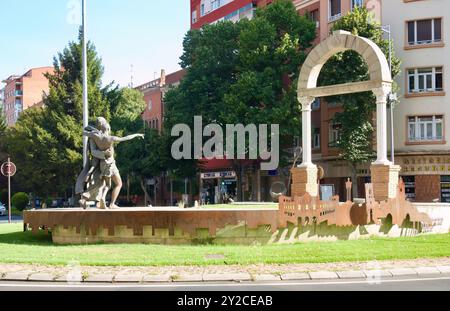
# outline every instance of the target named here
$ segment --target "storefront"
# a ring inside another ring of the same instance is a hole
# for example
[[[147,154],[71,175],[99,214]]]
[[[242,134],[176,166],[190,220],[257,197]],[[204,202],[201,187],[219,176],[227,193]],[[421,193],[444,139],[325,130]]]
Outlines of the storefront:
[[[228,203],[236,200],[237,189],[237,185],[236,174],[234,171],[225,171],[221,172],[217,172],[201,173],[200,180],[200,196],[202,205],[209,204],[219,204]]]
[[[396,159],[396,163],[402,166],[401,176],[405,184],[405,189],[406,195],[411,201],[420,202],[439,202],[450,203],[450,155],[426,155],[422,156],[398,156]]]

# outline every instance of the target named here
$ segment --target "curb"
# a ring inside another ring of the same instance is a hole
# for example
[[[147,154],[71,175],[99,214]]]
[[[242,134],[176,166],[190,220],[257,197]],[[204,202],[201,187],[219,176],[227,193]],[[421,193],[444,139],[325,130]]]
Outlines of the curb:
[[[127,274],[122,272],[117,274],[95,274],[80,278],[77,282],[70,282],[79,284],[84,283],[124,284],[177,283],[203,283],[226,282],[270,282],[293,281],[322,280],[353,280],[357,279],[364,280],[383,279],[395,277],[430,277],[450,274],[450,266],[433,267],[401,268],[382,270],[359,270],[337,271],[317,271],[281,274],[251,274],[247,272],[238,273],[208,274],[186,274],[172,275],[168,274],[158,275],[151,275],[140,273]],[[67,282],[66,276],[56,275],[46,272],[20,271],[0,274],[0,281],[15,282],[25,282],[60,283]]]

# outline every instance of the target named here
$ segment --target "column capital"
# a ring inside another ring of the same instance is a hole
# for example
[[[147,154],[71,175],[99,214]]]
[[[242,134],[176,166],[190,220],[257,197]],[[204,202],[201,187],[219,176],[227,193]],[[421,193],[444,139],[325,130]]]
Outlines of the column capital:
[[[316,97],[306,96],[300,96],[299,95],[298,100],[300,103],[303,111],[306,111],[311,110],[311,104],[314,102],[315,98]]]
[[[377,99],[377,103],[382,104],[386,104],[387,102],[388,95],[392,92],[392,83],[382,83],[382,86],[378,88],[373,89],[372,91],[376,97]]]

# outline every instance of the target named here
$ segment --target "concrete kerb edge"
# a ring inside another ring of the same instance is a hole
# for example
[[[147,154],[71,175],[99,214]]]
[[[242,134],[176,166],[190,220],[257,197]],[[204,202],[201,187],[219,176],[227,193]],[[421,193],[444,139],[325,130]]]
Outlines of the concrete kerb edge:
[[[197,274],[181,274],[183,275],[172,274],[167,278],[168,274],[154,275],[157,278],[163,280],[167,279],[167,281],[155,282],[158,283],[200,283],[225,282],[260,282],[265,280],[257,280],[257,276],[273,276],[266,281],[292,281],[319,280],[355,279],[355,276],[350,275],[346,277],[347,272],[354,272],[360,274],[360,279],[368,279],[374,275],[371,272],[380,274],[380,278],[391,278],[395,276],[390,270],[402,270],[402,269],[414,271],[414,273],[408,274],[400,274],[397,276],[421,276],[415,269],[425,268],[434,269],[441,274],[446,274],[446,270],[442,271],[437,267],[417,267],[413,268],[399,268],[393,269],[371,270],[337,271],[327,271],[293,272],[281,274],[282,273],[271,273],[263,274],[249,273],[249,280],[237,280],[231,278],[224,273],[224,279],[217,278],[213,280],[207,280],[202,273],[201,281]],[[30,275],[43,274],[50,274],[43,272],[29,272],[26,281],[22,278],[16,280],[12,279],[5,280],[8,274],[22,273],[18,271],[9,273],[5,272],[0,273],[0,281],[40,282],[63,283],[63,275],[53,274],[52,280],[44,279],[41,280],[37,279],[30,280]],[[114,274],[111,282],[105,282],[111,284],[132,283],[141,284],[152,283],[150,282],[145,282],[145,274],[139,282],[127,281],[117,281],[117,276],[127,276],[123,274]],[[80,283],[90,283],[87,275],[83,275],[82,279]],[[283,278],[283,275],[294,275],[299,274],[298,278],[292,277],[288,279]],[[321,278],[316,277],[322,273],[325,277]],[[244,273],[234,273],[234,275],[239,274],[246,274]],[[189,280],[190,276],[193,279]]]

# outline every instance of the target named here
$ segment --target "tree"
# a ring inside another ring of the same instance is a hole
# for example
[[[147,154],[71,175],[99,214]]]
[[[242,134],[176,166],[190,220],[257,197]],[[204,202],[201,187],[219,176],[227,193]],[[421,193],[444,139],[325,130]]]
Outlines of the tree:
[[[357,177],[356,165],[368,162],[374,158],[374,154],[372,141],[374,128],[372,124],[374,113],[376,109],[376,100],[372,92],[362,92],[364,93],[351,94],[327,98],[328,101],[342,103],[343,111],[335,115],[333,121],[341,125],[342,129],[340,138],[337,143],[341,158],[347,161],[351,170],[353,183],[356,183]],[[322,70],[319,80],[321,86],[369,80],[368,66],[363,59],[357,52],[350,50],[336,55],[329,60]],[[383,32],[379,23],[374,20],[367,8],[356,8],[351,12],[334,23],[332,30],[346,30],[352,33],[372,40],[380,47],[388,58],[389,44],[394,44],[383,38]],[[392,74],[394,78],[400,71],[400,60],[395,57],[392,47]],[[357,187],[353,187],[353,196],[358,197]]]
[[[123,88],[123,89],[111,91],[109,96],[111,105],[111,127],[114,129],[123,131],[134,132],[142,128],[143,123],[141,117],[142,113],[145,109],[145,102],[142,93],[137,90],[129,88]]]
[[[170,131],[174,124],[184,123],[192,126],[194,116],[202,116],[205,123],[215,123],[223,127],[227,124],[280,124],[282,142],[300,131],[299,121],[300,112],[295,87],[299,67],[305,59],[306,51],[315,37],[315,25],[308,17],[298,15],[292,2],[287,0],[277,0],[267,7],[258,10],[254,19],[250,20],[244,19],[237,23],[225,22],[205,26],[201,29],[188,32],[184,41],[184,53],[181,59],[181,66],[187,69],[187,73],[179,87],[168,92],[165,98],[167,119],[166,120],[166,131]],[[242,178],[240,172],[247,161],[233,160],[233,164],[238,175],[238,199],[242,200],[241,185]],[[178,164],[187,163],[179,160]]]
[[[120,135],[126,135],[138,132],[145,132],[144,142],[140,141],[133,141],[121,144],[117,147],[118,163],[122,173],[129,178],[133,178],[137,180],[146,196],[150,198],[145,182],[149,178],[159,176],[167,170],[168,154],[166,138],[154,129],[146,128],[142,120],[141,115],[145,108],[145,103],[143,99],[142,93],[136,90],[127,88],[122,90],[118,100],[119,104],[113,109],[111,126],[115,129],[120,129]]]
[[[5,151],[5,137],[7,129],[6,120],[5,115],[3,111],[3,104],[0,104],[0,163],[3,163],[4,158],[6,158]],[[2,187],[1,178],[0,181],[0,190]]]
[[[300,113],[296,89],[299,70],[316,35],[316,29],[314,23],[306,16],[299,16],[291,1],[275,1],[272,5],[258,11],[255,18],[247,23],[241,30],[239,38],[239,59],[237,79],[224,98],[224,106],[220,116],[224,124],[280,124],[280,140],[281,146],[291,146],[293,136],[300,135]],[[241,172],[244,162],[234,160],[234,164],[236,172]],[[238,194],[241,188],[240,179],[238,178]],[[256,167],[257,161],[251,166]],[[282,161],[282,165],[288,164]]]
[[[8,130],[6,139],[6,149],[14,159],[19,169],[16,178],[25,191],[44,196],[51,194],[64,194],[73,188],[77,174],[81,171],[82,164],[82,42],[81,33],[77,42],[70,42],[66,48],[54,58],[54,73],[45,75],[49,81],[49,92],[44,98],[44,108],[28,109],[21,114],[15,127]],[[100,116],[110,119],[110,104],[108,99],[118,92],[117,88],[112,89],[110,85],[103,87],[101,79],[104,70],[93,44],[88,42],[88,60],[89,112],[92,120]]]

